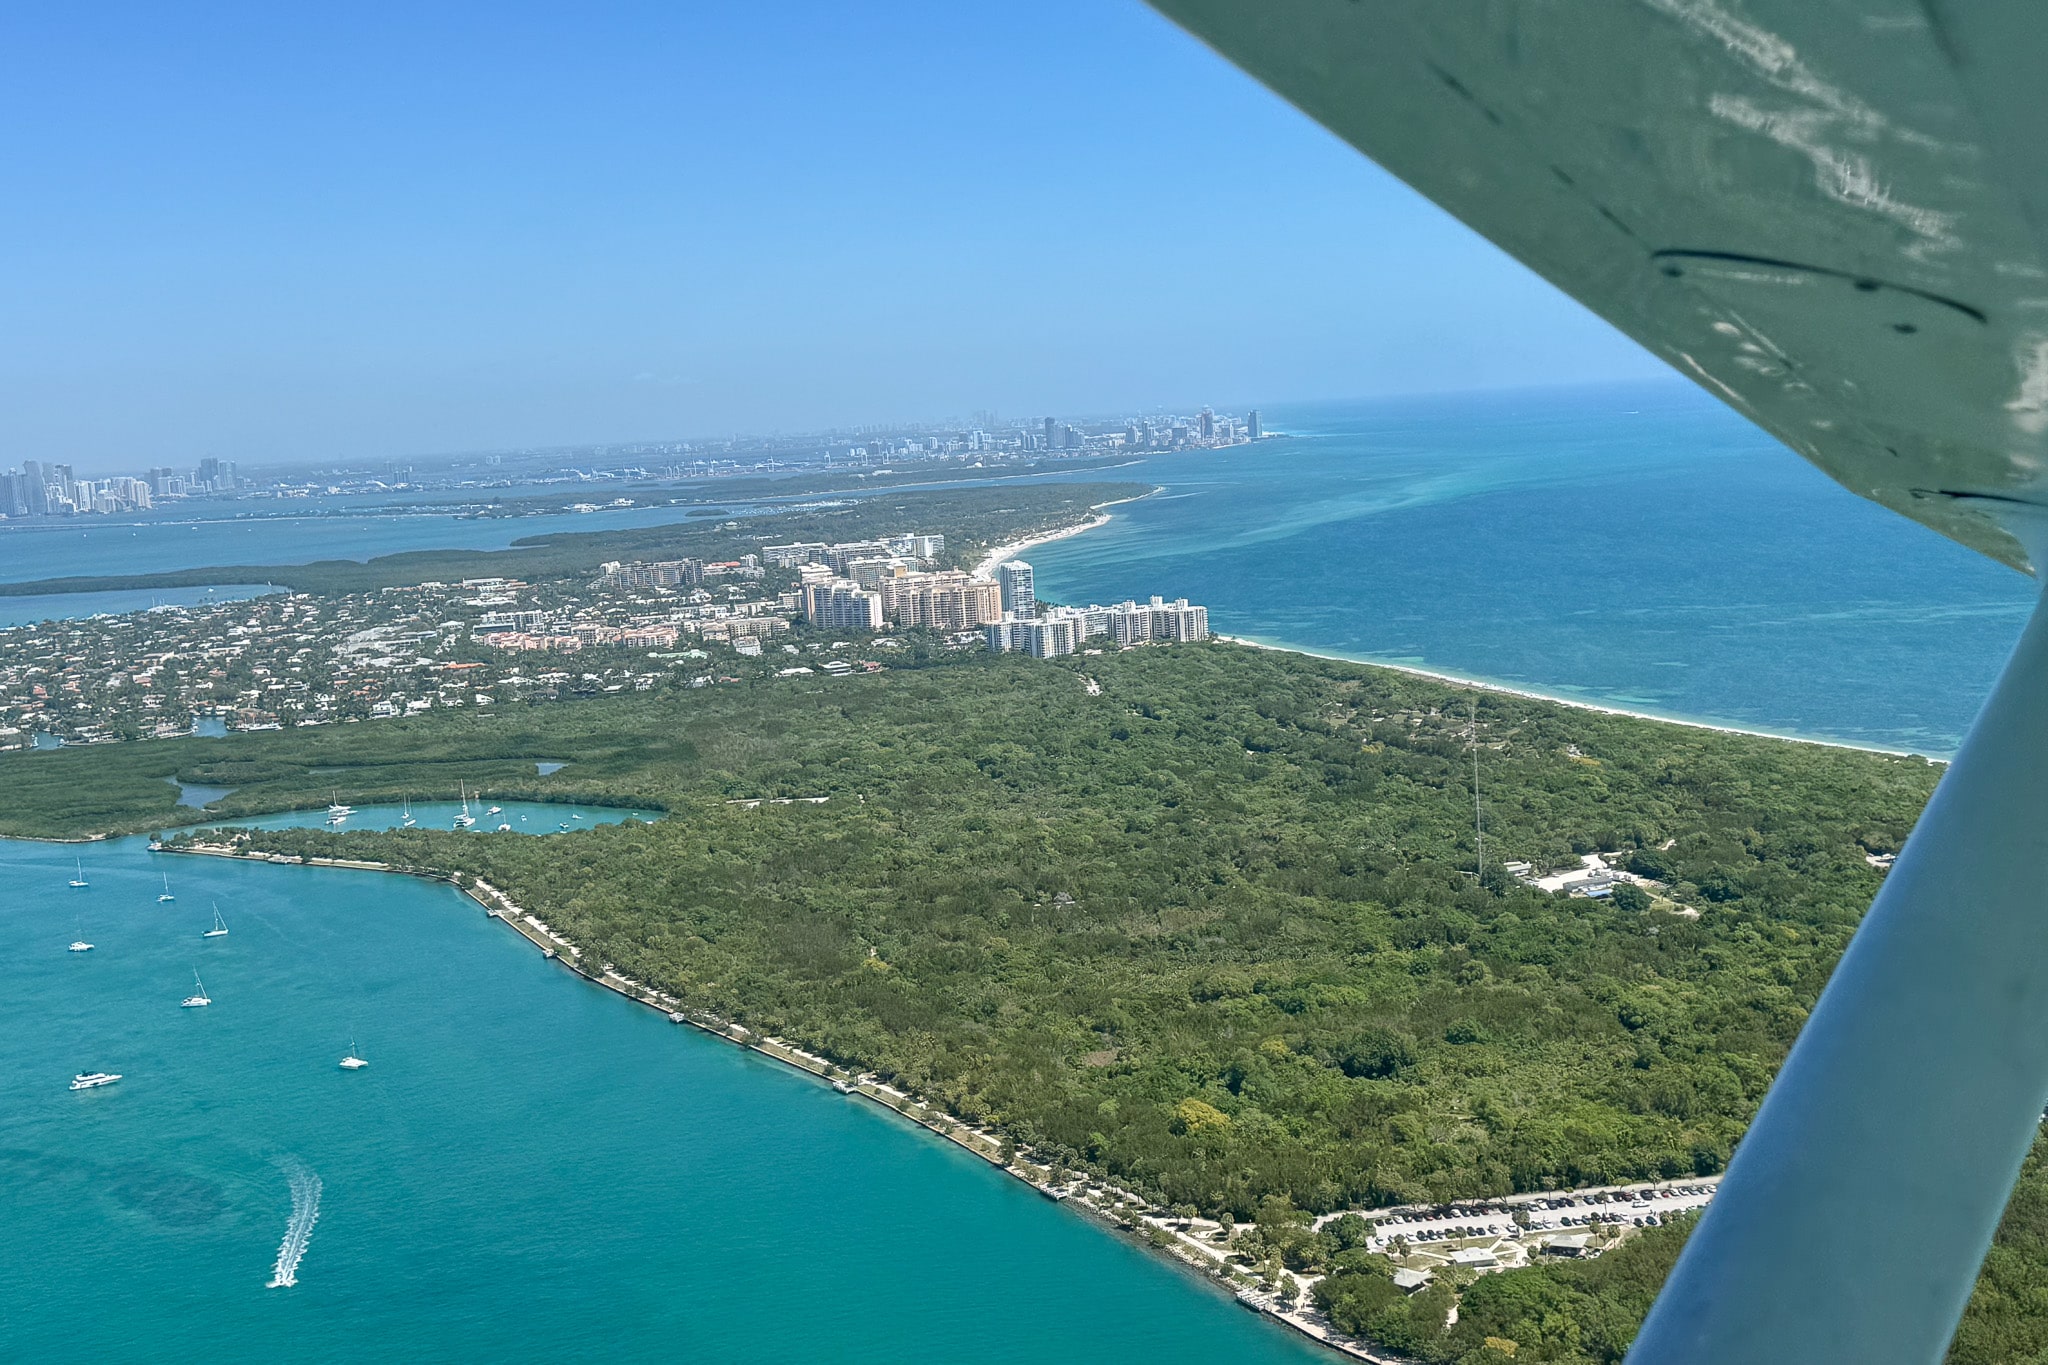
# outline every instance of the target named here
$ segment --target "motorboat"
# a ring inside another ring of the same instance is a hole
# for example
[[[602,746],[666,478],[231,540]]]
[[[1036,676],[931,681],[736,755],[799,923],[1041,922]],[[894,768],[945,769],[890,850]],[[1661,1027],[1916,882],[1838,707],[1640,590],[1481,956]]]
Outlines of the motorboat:
[[[121,1080],[122,1076],[117,1073],[91,1072],[93,1073],[77,1073],[69,1086],[70,1091],[78,1091],[108,1085]]]
[[[95,945],[81,939],[71,943],[68,948],[69,952],[78,953],[92,951]]]

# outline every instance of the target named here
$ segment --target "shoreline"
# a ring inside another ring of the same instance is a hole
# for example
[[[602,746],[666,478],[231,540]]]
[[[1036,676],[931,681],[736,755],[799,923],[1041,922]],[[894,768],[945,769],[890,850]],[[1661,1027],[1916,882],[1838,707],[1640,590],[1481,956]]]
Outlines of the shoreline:
[[[795,1044],[704,1012],[686,1010],[682,1001],[618,973],[607,964],[584,966],[579,949],[497,888],[477,877],[465,884],[454,875],[366,860],[262,852],[218,844],[159,845],[152,839],[150,851],[174,855],[206,856],[285,867],[317,867],[413,877],[450,885],[577,977],[715,1038],[823,1080],[850,1098],[863,1098],[956,1145],[1054,1203],[1073,1206],[1085,1219],[1113,1232],[1125,1232],[1208,1287],[1231,1295],[1237,1303],[1331,1351],[1374,1365],[1412,1365],[1403,1357],[1381,1353],[1341,1334],[1308,1307],[1287,1310],[1273,1294],[1252,1288],[1232,1276],[1226,1248],[1211,1247],[1170,1226],[1175,1219],[1170,1210],[1155,1210],[1138,1195],[1104,1181],[1072,1180],[1068,1189],[1052,1184],[1053,1164],[1034,1164],[1035,1154],[1003,1136],[977,1127],[871,1073],[854,1071]]]
[[[1517,698],[1545,702],[1584,711],[1718,733],[1921,760],[1937,766],[1946,766],[1951,759],[1908,750],[1740,727],[1709,721],[1674,717],[1597,702],[1559,696],[1536,690],[1417,666],[1321,651],[1297,645],[1272,643],[1248,637],[1218,633],[1211,638],[1248,648],[1296,655],[1393,671],[1412,676]]]
[[[1876,745],[1763,730],[1705,720],[1675,717],[1541,691],[1419,666],[1353,656],[1294,644],[1271,642],[1247,636],[1216,633],[1214,639],[1244,647],[1389,670],[1424,679],[1596,713],[1718,733],[1922,760],[1937,766],[1947,766],[1951,757]],[[970,574],[975,580],[988,581],[998,564],[1038,546],[1084,534],[1111,522],[1111,515],[1101,510],[1155,495],[1166,490],[1157,485],[1147,494],[1095,505],[1098,515],[1088,521],[991,548]]]
[[[1098,514],[1084,522],[1023,538],[1017,541],[991,547],[969,574],[976,581],[990,581],[998,565],[1039,546],[1080,535],[1108,524],[1113,518],[1105,509],[1137,501],[1163,491],[1162,487],[1156,486],[1147,493],[1094,505],[1091,510]]]

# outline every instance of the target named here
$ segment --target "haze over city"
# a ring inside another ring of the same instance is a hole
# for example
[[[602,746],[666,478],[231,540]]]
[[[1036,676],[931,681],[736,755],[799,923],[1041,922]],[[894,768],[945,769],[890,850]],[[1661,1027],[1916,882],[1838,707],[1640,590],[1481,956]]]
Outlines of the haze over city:
[[[981,411],[1091,413],[1572,383],[1656,374],[1638,349],[1137,3],[818,8],[627,5],[591,14],[570,6],[353,7],[342,13],[232,4],[174,11],[127,3],[80,15],[17,9],[5,19],[0,98],[0,292],[13,323],[0,345],[0,467],[55,460],[90,475],[217,459],[267,464],[944,419]]]

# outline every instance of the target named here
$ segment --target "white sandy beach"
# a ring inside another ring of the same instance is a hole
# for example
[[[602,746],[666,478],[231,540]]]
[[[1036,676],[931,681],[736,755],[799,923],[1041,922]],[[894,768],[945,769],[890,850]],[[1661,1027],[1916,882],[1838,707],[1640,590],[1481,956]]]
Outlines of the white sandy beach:
[[[1092,510],[1098,514],[1087,521],[992,548],[972,572],[972,578],[985,581],[992,578],[998,565],[1019,556],[1037,546],[1079,535],[1107,524],[1113,517],[1104,509],[1140,500],[1134,497],[1097,504]],[[1146,497],[1163,490],[1156,488],[1139,497]]]
[[[1883,754],[1898,757],[1922,757],[1928,762],[1945,765],[1947,760],[1896,749],[1773,732],[1656,714],[1475,679],[1437,670],[1367,658],[1362,658],[1218,633],[1216,639],[1249,647],[1386,669],[1454,685],[1561,705],[1593,712],[1723,733]],[[1138,500],[1134,497],[1097,505],[1097,515],[1085,522],[992,548],[973,571],[973,577],[983,580],[992,578],[997,565],[1017,557],[1037,546],[1076,536],[1109,523],[1111,515],[1103,509]]]
[[[1244,637],[1218,634],[1213,638],[1251,648],[1301,655],[1383,669],[1473,689],[1546,702],[1592,712],[1728,734],[1905,757],[1917,757],[1931,763],[1945,765],[1948,760],[1895,749],[1731,726],[1618,707],[1470,678],[1446,672],[1368,658],[1359,658],[1294,646],[1270,643]]]

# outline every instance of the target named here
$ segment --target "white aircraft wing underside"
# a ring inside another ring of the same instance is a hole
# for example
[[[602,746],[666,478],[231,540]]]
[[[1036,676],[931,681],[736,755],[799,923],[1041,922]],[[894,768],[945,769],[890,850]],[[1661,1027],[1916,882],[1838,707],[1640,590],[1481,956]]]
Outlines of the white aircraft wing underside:
[[[2016,568],[2033,569],[2027,547],[2048,509],[2048,279],[2038,210],[2048,206],[2048,107],[2037,67],[2048,46],[2048,6],[1935,0],[1153,0],[1157,7],[1404,180],[1769,431],[1848,488]]]

